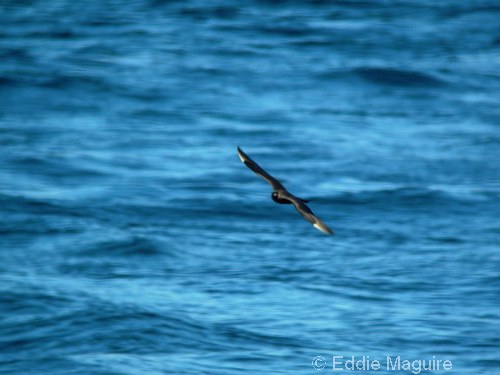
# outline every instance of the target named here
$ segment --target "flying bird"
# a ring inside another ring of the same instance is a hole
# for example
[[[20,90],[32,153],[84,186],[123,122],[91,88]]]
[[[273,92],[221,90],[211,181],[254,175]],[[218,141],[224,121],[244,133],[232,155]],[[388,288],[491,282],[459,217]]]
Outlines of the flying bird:
[[[329,227],[318,218],[306,204],[308,201],[297,197],[293,195],[282,185],[280,181],[275,178],[268,173],[255,162],[247,155],[243,151],[239,146],[238,149],[238,155],[242,162],[257,175],[262,178],[271,185],[273,189],[272,196],[273,201],[280,204],[293,204],[297,211],[316,228],[324,233],[329,235],[334,233]]]

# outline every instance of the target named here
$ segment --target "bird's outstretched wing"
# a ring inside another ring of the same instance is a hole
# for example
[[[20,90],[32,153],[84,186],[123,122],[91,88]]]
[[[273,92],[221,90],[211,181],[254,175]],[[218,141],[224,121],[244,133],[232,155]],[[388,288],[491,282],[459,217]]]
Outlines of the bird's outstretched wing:
[[[282,190],[286,191],[285,187],[275,178],[269,174],[255,162],[238,147],[238,155],[242,162],[250,169],[256,174],[265,180],[271,185],[274,190]]]
[[[300,200],[295,197],[291,196],[292,197],[287,197],[292,203],[298,212],[308,221],[316,228],[326,234],[333,234],[334,232],[324,223],[317,217],[315,215],[309,207],[301,200]]]

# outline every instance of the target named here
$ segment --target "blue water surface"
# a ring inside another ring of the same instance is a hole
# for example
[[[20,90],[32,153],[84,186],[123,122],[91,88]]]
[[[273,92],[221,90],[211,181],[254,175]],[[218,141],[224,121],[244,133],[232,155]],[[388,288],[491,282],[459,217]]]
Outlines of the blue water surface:
[[[333,373],[333,356],[381,361],[380,374],[419,373],[415,370],[385,368],[386,357],[414,360],[450,360],[453,369],[421,372],[428,374],[500,374],[500,6],[497,0],[470,1],[432,0],[302,1],[25,0],[0,2],[0,354],[0,374],[304,374]],[[242,164],[235,153],[238,145],[297,195],[311,200],[310,206],[337,234],[329,237],[316,230],[290,206],[273,203],[270,187]]]

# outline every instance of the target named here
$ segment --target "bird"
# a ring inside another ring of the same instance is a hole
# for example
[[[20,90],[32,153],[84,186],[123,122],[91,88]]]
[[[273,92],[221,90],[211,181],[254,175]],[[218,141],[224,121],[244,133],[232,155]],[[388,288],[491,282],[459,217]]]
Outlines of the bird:
[[[317,229],[328,235],[334,234],[334,232],[322,221],[317,217],[307,205],[309,201],[295,196],[288,191],[279,180],[275,178],[268,173],[254,161],[238,146],[237,149],[238,155],[241,161],[251,170],[257,175],[262,178],[272,186],[273,190],[271,197],[273,201],[279,204],[293,204],[296,210]]]

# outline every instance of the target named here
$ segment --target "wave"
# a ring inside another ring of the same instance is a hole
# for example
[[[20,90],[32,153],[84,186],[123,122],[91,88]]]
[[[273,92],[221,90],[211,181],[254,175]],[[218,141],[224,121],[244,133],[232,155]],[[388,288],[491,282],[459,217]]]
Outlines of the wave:
[[[460,199],[442,191],[423,187],[397,187],[395,188],[387,188],[369,191],[351,192],[341,193],[341,195],[333,198],[333,201],[337,203],[352,204],[376,204],[381,203],[385,204],[390,203],[394,204],[397,203],[404,206],[408,205],[446,203],[460,201]]]
[[[429,73],[426,73],[408,70],[391,68],[362,67],[351,70],[353,71],[351,72],[363,79],[378,84],[398,86],[431,86],[435,87],[445,85],[444,81]]]
[[[81,253],[87,255],[120,256],[151,256],[163,253],[163,248],[160,243],[150,238],[139,236],[133,236],[124,239],[112,240],[98,241],[87,245],[83,245],[79,251]]]

